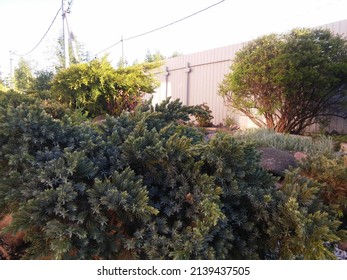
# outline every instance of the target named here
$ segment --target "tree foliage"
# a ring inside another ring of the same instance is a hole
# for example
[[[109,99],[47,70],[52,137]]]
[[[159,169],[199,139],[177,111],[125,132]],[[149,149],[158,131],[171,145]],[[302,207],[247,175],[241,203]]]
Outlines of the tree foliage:
[[[346,231],[340,231],[332,232],[328,228],[339,228],[341,223],[338,219],[334,219],[332,213],[335,212],[338,205],[326,204],[322,198],[325,191],[325,187],[315,180],[299,175],[298,171],[295,171],[287,173],[282,187],[278,194],[283,197],[283,201],[272,214],[272,221],[269,230],[270,239],[269,242],[278,249],[273,251],[275,258],[284,259],[336,259],[333,253],[322,241],[323,239],[327,243],[332,244],[341,240],[346,239]]]
[[[305,176],[309,178],[313,178],[321,184],[322,196],[327,204],[333,204],[338,205],[341,212],[341,219],[343,223],[343,227],[347,230],[347,165],[343,157],[331,158],[323,156],[318,157],[311,157],[300,165],[300,172]]]
[[[150,64],[148,63],[114,69],[105,57],[102,59],[96,59],[88,63],[84,63],[72,65],[67,69],[60,70],[53,79],[52,86],[52,91],[61,102],[69,105],[72,109],[80,108],[88,112],[91,116],[95,116],[107,113],[110,115],[118,115],[124,110],[133,110],[144,93],[153,93],[157,83],[151,70],[157,67],[157,63]]]
[[[39,92],[46,91],[50,90],[52,81],[54,76],[54,74],[52,71],[46,70],[42,70],[40,71],[36,71],[35,74],[35,78],[33,84],[33,88],[34,90]]]
[[[8,90],[5,84],[5,83],[1,78],[0,76],[0,91],[5,92]]]
[[[29,62],[22,58],[20,58],[17,66],[14,71],[14,84],[16,89],[22,91],[26,92],[32,90],[33,85],[34,81],[34,78],[31,67]]]
[[[83,44],[74,36],[73,40],[75,45],[74,44],[75,49],[75,54],[73,49],[70,41],[68,48],[70,61],[70,64],[77,64],[81,62],[85,62],[89,61],[89,57],[90,55],[88,51],[85,51],[85,48]],[[59,71],[60,70],[65,68],[65,63],[64,42],[64,37],[62,33],[57,40],[57,44],[55,47],[55,52],[54,54],[57,60],[57,62],[55,65],[55,70]],[[77,60],[75,56],[76,53],[78,59]]]
[[[334,34],[327,30],[317,29],[295,29],[287,34],[272,34],[261,37],[251,42],[236,54],[230,73],[226,75],[224,80],[220,86],[219,93],[230,106],[240,111],[250,118],[254,123],[260,127],[272,128],[279,132],[287,132],[300,133],[308,126],[314,123],[321,122],[327,118],[333,116],[347,117],[346,111],[347,101],[346,91],[347,83],[347,41],[340,36]]]
[[[164,60],[165,58],[165,57],[161,52],[157,50],[153,53],[149,52],[151,51],[149,50],[148,49],[145,57],[145,61],[150,63],[155,62],[160,62]]]

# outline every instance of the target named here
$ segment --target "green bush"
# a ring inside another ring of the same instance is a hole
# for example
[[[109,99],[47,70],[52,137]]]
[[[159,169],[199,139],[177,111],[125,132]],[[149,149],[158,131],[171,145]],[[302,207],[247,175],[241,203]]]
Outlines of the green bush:
[[[60,118],[53,118],[39,102],[31,104],[20,102],[14,106],[2,102],[0,108],[0,215],[12,214],[13,222],[6,230],[14,232],[25,231],[26,250],[22,258],[33,259],[208,259],[250,259],[318,257],[323,258],[332,256],[322,249],[323,254],[311,255],[306,252],[307,241],[291,247],[281,241],[296,243],[297,236],[293,231],[284,232],[282,227],[290,217],[298,212],[303,213],[308,209],[306,204],[297,204],[296,209],[281,209],[292,197],[287,191],[277,192],[274,186],[275,180],[259,166],[259,156],[252,144],[237,141],[229,135],[219,134],[209,142],[204,141],[203,134],[194,128],[181,124],[189,121],[189,114],[196,112],[196,108],[184,106],[178,100],[172,102],[167,101],[154,107],[146,103],[132,112],[124,112],[117,117],[107,117],[104,122],[96,124],[86,121],[78,122],[67,114]],[[312,196],[315,213],[320,211],[326,216],[302,222],[316,228],[324,228],[326,234],[314,235],[316,244],[335,241],[340,233],[337,228],[339,224],[335,212],[321,203],[318,196]],[[301,239],[310,240],[312,234],[303,232]],[[290,247],[290,254],[278,254],[284,250],[283,246]],[[307,216],[296,217],[298,225]]]
[[[273,129],[277,132],[286,133],[302,134],[312,124],[326,124],[333,115],[343,118],[347,117],[346,107],[347,103],[346,95],[347,75],[346,69],[347,53],[347,42],[346,38],[327,29],[317,28],[318,29],[297,28],[286,33],[265,35],[248,42],[242,49],[235,53],[229,73],[225,75],[218,92],[224,99],[226,106],[239,111],[259,127]]]
[[[82,110],[73,110],[64,104],[55,99],[52,95],[50,91],[44,91],[26,94],[21,93],[16,91],[10,91],[6,92],[0,92],[0,107],[6,108],[7,107],[29,106],[35,104],[40,107],[48,114],[54,119],[62,119],[66,116],[69,116],[74,122],[79,123],[87,120],[87,114],[82,112]]]
[[[322,196],[326,204],[331,205],[338,205],[339,209],[341,213],[341,220],[343,224],[344,229],[347,229],[347,170],[345,160],[343,157],[328,158],[323,156],[320,157],[310,158],[306,161],[301,163],[300,168],[300,173],[309,178],[313,178],[321,184],[321,188]]]
[[[204,104],[196,105],[195,108],[199,110],[194,115],[199,127],[207,127],[212,125],[211,120],[213,119],[212,112],[209,107],[206,103],[202,103]]]
[[[26,232],[26,241],[29,245],[24,258],[76,258],[81,259],[101,258],[105,259],[134,258],[192,258],[210,253],[202,246],[206,233],[223,216],[217,204],[219,198],[218,189],[214,187],[212,177],[200,173],[201,163],[195,160],[195,153],[191,146],[194,142],[203,140],[203,135],[192,129],[180,129],[180,125],[176,123],[176,117],[189,119],[188,114],[180,103],[174,102],[165,107],[159,107],[131,114],[125,112],[118,118],[109,118],[99,127],[88,123],[75,124],[66,115],[62,120],[52,118],[39,104],[2,107],[0,115],[1,130],[0,134],[1,154],[0,208],[2,214],[12,213],[13,221],[10,230],[21,230]],[[189,196],[195,203],[189,202]],[[161,121],[167,119],[167,124]],[[174,106],[177,110],[171,111]]]
[[[319,157],[311,158],[301,164],[300,167],[301,173],[305,175],[306,177],[313,178],[324,185],[324,197],[327,203],[332,204],[340,204],[345,207],[347,207],[347,169],[344,163],[343,157],[327,158],[323,156]]]
[[[341,143],[346,143],[347,141],[347,136],[346,134],[344,135],[331,135],[332,139],[334,143],[334,147],[335,151],[340,151],[341,147]]]
[[[83,63],[72,65],[69,68],[60,70],[53,78],[51,90],[58,100],[65,104],[70,108],[75,109],[80,109],[88,113],[90,117],[94,117],[107,114],[117,116],[124,110],[133,110],[140,101],[145,93],[153,93],[159,82],[154,77],[153,70],[160,66],[160,62],[146,63],[140,64],[114,69],[109,61],[105,57],[102,59],[95,59],[87,63]]]
[[[37,100],[30,95],[20,93],[13,90],[11,90],[4,92],[5,91],[0,91],[0,107],[6,108],[7,107],[12,106],[16,107],[21,104],[24,103],[28,105],[36,102]]]
[[[204,171],[213,176],[216,185],[221,187],[223,191],[220,198],[220,206],[225,217],[213,231],[213,236],[211,244],[215,249],[217,259],[265,259],[268,250],[267,245],[264,241],[268,239],[266,231],[270,221],[270,217],[272,209],[267,201],[276,200],[276,191],[274,187],[275,180],[259,166],[259,156],[253,145],[235,141],[230,135],[221,133],[216,135],[204,148],[202,153],[202,157],[205,162]]]
[[[322,197],[324,189],[320,183],[311,179],[300,175],[297,170],[292,172],[287,172],[282,188],[278,191],[278,195],[282,197],[282,202],[276,206],[276,211],[272,212],[271,225],[268,232],[270,239],[269,241],[273,248],[272,253],[276,253],[272,257],[279,259],[335,259],[333,252],[335,243],[347,238],[346,231],[338,230],[341,224],[336,206],[331,204],[327,205]]]

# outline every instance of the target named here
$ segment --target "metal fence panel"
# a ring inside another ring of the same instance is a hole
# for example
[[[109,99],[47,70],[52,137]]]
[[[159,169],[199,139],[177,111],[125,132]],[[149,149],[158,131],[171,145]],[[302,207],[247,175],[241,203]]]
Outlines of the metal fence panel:
[[[228,116],[234,119],[241,129],[256,127],[248,118],[240,113],[230,111],[224,104],[223,98],[217,94],[219,85],[224,78],[225,74],[229,73],[235,53],[241,49],[247,42],[241,43],[181,56],[167,59],[158,77],[161,82],[161,86],[157,90],[152,101],[157,103],[163,100],[167,97],[171,96],[172,100],[179,98],[183,104],[190,105],[196,105],[206,103],[210,108],[214,117],[213,122],[215,124],[223,123]],[[328,131],[336,131],[340,133],[347,133],[347,121],[336,117],[331,120],[330,125],[325,129]],[[320,27],[329,29],[338,34],[347,35],[347,20],[324,25]],[[317,125],[313,125],[306,130],[309,132],[319,132],[321,128]]]

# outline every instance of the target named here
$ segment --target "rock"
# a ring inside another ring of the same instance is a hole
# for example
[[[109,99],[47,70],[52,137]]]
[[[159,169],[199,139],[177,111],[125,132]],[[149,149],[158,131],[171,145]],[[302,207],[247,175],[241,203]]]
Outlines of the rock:
[[[344,143],[344,142],[340,144],[340,150],[343,154],[347,155],[347,143]]]
[[[295,160],[299,162],[301,162],[307,159],[307,154],[306,154],[302,152],[296,152],[294,155]]]
[[[340,250],[347,251],[347,242],[343,242],[339,243],[338,247]]]
[[[212,132],[213,133],[209,133],[204,136],[204,138],[207,142],[208,141],[214,137],[216,133]]]
[[[284,177],[285,170],[286,170],[290,167],[294,168],[298,167],[298,164],[294,157],[291,153],[275,148],[259,148],[258,150],[260,151],[261,155],[261,166],[266,170],[274,175]]]
[[[91,121],[94,123],[101,123],[105,121],[106,119],[107,118],[103,115],[100,115],[96,117]]]
[[[347,260],[347,251],[341,250],[340,248],[336,247],[334,253],[337,259],[340,260]]]

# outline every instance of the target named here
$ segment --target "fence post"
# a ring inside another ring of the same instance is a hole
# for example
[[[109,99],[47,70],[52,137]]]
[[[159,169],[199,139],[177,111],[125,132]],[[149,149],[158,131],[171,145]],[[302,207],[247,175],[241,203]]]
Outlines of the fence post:
[[[185,71],[187,74],[186,89],[186,104],[188,107],[189,103],[189,97],[190,81],[190,75],[191,69],[190,64],[188,61],[187,66]]]
[[[170,67],[166,66],[165,71],[165,101],[168,97],[168,81],[170,73],[169,70],[169,68]]]

